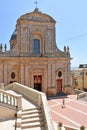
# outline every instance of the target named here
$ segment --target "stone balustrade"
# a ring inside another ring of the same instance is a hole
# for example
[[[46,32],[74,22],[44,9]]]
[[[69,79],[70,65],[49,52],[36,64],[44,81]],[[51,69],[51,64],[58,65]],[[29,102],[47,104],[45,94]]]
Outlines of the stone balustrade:
[[[82,98],[87,96],[87,92],[83,92],[83,93],[78,94],[78,99]]]
[[[81,130],[78,128],[73,127],[65,125],[64,125],[65,130]],[[61,128],[61,130],[62,130],[62,129]]]
[[[75,89],[73,91],[74,94],[79,94],[85,92],[83,90]]]
[[[54,130],[54,128],[53,123],[51,118],[49,109],[46,97],[47,96],[43,93],[42,95],[41,93],[41,104],[42,102],[41,106],[44,120],[45,130]]]
[[[5,91],[0,89],[0,103],[2,103],[10,105],[15,107],[19,110],[20,110],[22,106],[21,101],[22,96],[21,95],[15,96],[14,95],[9,93]]]
[[[40,97],[40,92],[37,91],[33,89],[23,85],[16,82],[13,83],[5,87],[6,90],[10,89],[16,92],[21,94],[27,99],[40,106],[41,102]]]
[[[45,93],[37,91],[33,89],[28,87],[15,82],[5,87],[6,91],[7,90],[9,89],[21,94],[23,94],[21,95],[30,101],[34,103],[41,108],[43,115],[44,122],[45,128],[45,130],[54,130],[54,128],[50,114],[48,106],[46,97]]]

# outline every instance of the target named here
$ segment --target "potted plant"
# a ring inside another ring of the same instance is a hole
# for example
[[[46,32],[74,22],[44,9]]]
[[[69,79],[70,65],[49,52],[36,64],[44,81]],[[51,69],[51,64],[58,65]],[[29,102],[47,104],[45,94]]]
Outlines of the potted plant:
[[[81,125],[80,128],[80,130],[85,130],[85,126]]]
[[[63,125],[62,122],[58,122],[58,130],[62,130],[61,129]]]

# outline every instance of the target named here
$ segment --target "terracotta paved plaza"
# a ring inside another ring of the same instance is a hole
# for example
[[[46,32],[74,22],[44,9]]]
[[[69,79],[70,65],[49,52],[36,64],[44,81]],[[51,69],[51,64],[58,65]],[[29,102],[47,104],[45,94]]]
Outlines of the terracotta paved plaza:
[[[66,99],[65,97],[65,106],[67,107],[63,108],[62,109],[63,99],[64,98],[56,98],[58,97],[54,98],[50,98],[48,101],[49,106],[50,108],[53,121],[57,123],[61,121],[65,126],[69,126],[73,127],[78,128],[82,125],[84,125],[87,129],[87,102],[86,102],[79,100],[76,99],[76,95],[70,95],[69,97],[68,95]]]

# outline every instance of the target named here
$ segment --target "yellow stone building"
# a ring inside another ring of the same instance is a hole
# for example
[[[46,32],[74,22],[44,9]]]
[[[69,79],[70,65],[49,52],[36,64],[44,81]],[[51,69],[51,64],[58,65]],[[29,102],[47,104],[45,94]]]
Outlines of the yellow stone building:
[[[76,89],[83,90],[87,91],[87,64],[81,64],[80,63],[79,68],[72,70],[72,87]]]
[[[56,34],[55,29],[56,21],[50,16],[41,12],[37,7],[33,12],[27,13],[23,15],[17,20],[17,24],[16,25],[15,30],[12,35],[10,41],[10,50],[7,50],[6,44],[4,47],[4,52],[2,44],[0,46],[0,83],[5,83],[3,84],[7,85],[13,82],[18,82],[24,85],[28,86],[37,90],[42,91],[48,94],[55,94],[58,92],[64,92],[66,86],[71,86],[71,79],[70,60],[71,60],[70,56],[69,47],[64,46],[64,50],[63,51],[59,50],[59,49],[56,44]]]

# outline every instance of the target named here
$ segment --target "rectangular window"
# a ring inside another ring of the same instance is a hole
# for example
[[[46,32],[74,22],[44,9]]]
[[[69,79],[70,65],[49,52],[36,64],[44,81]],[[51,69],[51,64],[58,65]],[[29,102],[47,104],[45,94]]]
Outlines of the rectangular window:
[[[34,39],[34,54],[39,54],[40,52],[40,40],[38,39]]]

